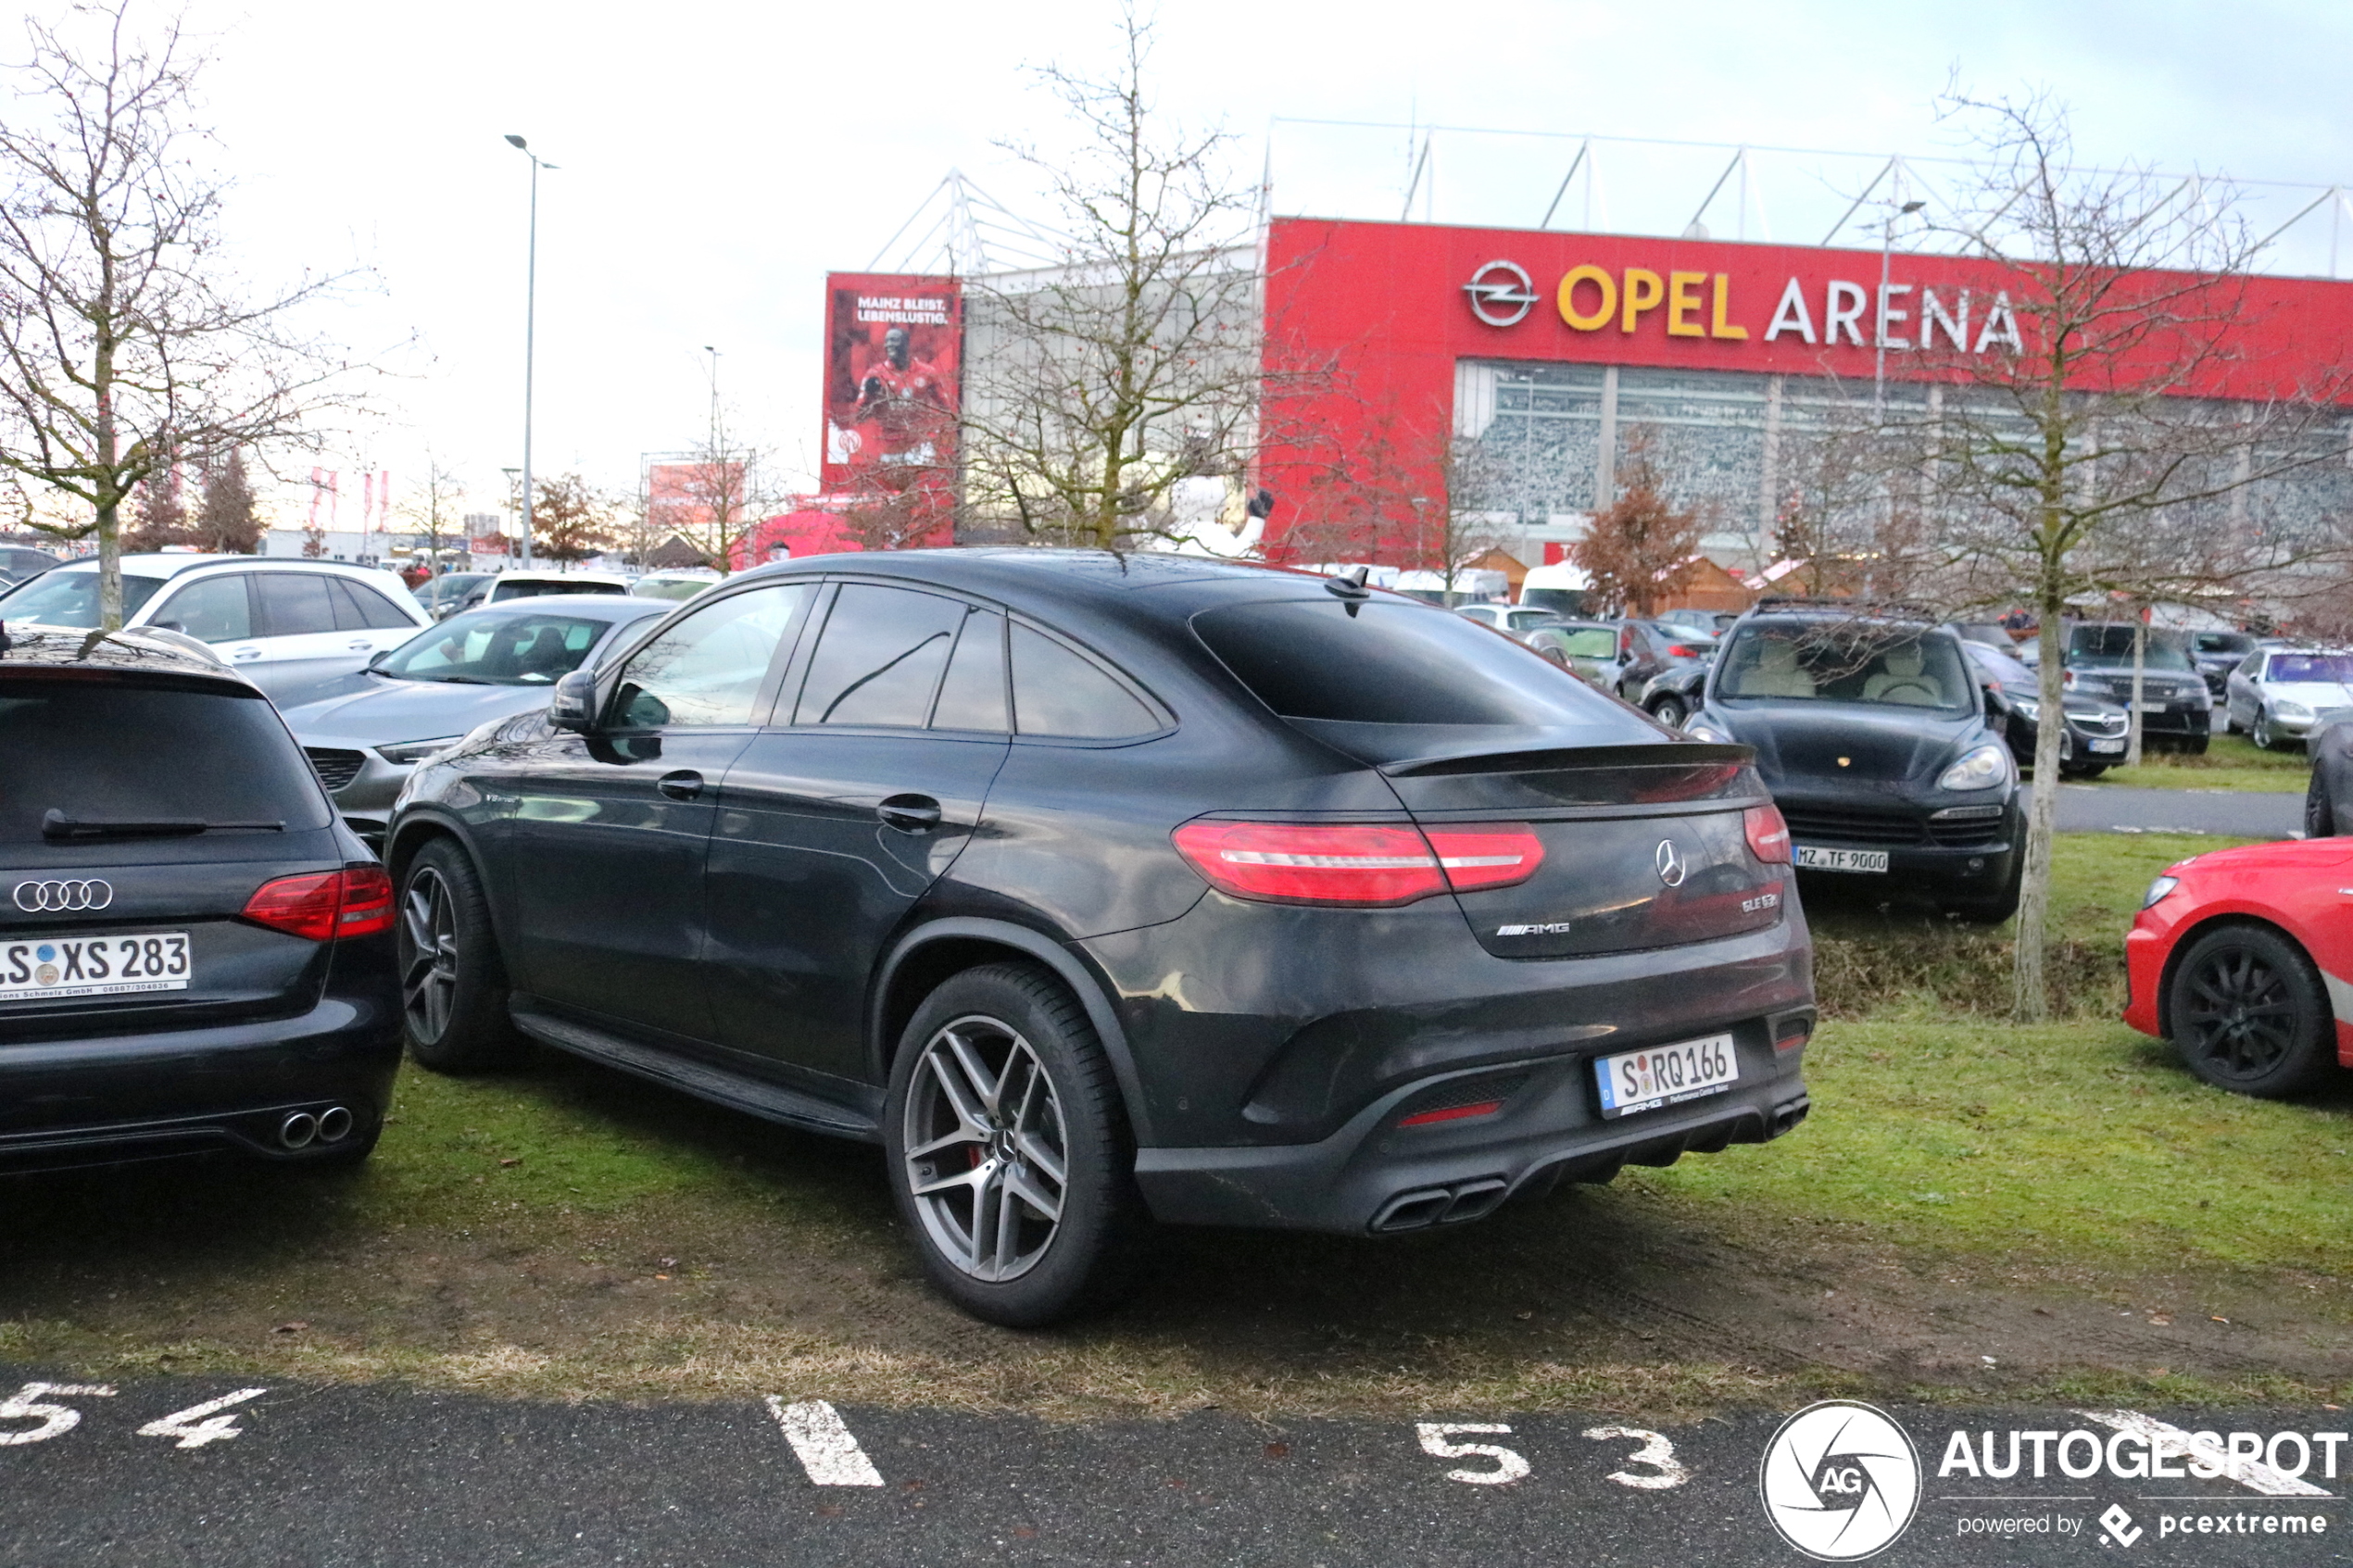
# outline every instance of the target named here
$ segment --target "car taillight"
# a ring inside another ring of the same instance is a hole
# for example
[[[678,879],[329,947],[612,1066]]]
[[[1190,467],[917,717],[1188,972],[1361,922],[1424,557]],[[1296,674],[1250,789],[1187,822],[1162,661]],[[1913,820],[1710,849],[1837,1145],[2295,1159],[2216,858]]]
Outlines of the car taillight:
[[[1785,821],[1776,806],[1764,805],[1747,809],[1743,814],[1743,824],[1748,844],[1755,857],[1762,863],[1789,863],[1792,859],[1791,835]]]
[[[1431,830],[1428,837],[1413,827],[1380,824],[1289,824],[1212,821],[1187,823],[1172,835],[1181,854],[1216,887],[1234,896],[1265,901],[1365,906],[1399,906],[1446,891],[1508,885],[1531,876],[1544,857],[1541,841],[1523,824],[1483,824]]]
[[[387,874],[381,867],[370,866],[274,879],[256,890],[241,912],[245,920],[312,941],[328,941],[379,933],[390,928],[394,921],[394,888]]]
[[[1692,646],[1679,644],[1670,646],[1667,650],[1670,656],[1680,658],[1700,658],[1700,650]]]
[[[1542,840],[1526,824],[1481,824],[1471,826],[1430,827],[1424,830],[1450,884],[1458,891],[1507,886],[1528,880],[1544,861]]]

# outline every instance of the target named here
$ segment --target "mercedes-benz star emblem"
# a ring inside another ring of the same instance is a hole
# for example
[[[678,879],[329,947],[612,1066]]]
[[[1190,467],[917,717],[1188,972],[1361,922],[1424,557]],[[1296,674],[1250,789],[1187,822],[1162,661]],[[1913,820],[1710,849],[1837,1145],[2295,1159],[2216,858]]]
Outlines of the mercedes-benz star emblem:
[[[1681,885],[1687,874],[1688,865],[1673,840],[1665,838],[1658,843],[1655,854],[1655,863],[1658,876],[1664,884],[1671,888]]]
[[[1510,260],[1495,259],[1480,267],[1464,286],[1473,314],[1485,324],[1499,328],[1512,327],[1524,319],[1541,297],[1533,291],[1532,281],[1526,270]]]
[[[115,890],[105,880],[77,880],[73,881],[26,881],[16,885],[13,896],[16,906],[27,912],[51,911],[56,912],[95,910],[108,907]]]

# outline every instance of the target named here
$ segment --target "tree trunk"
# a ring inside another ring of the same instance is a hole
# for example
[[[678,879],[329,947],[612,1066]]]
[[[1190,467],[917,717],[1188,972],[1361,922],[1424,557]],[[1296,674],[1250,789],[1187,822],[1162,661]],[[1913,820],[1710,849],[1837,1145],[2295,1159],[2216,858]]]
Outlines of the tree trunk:
[[[97,508],[97,533],[99,551],[99,626],[108,632],[120,630],[124,619],[120,558],[119,503],[104,500]]]
[[[2044,959],[2049,911],[2050,875],[2058,784],[2060,739],[2064,729],[2061,616],[2064,608],[2064,589],[2057,563],[2045,563],[2038,593],[2039,619],[2038,721],[2033,784],[2027,823],[2026,855],[2015,935],[2013,1014],[2020,1022],[2042,1022],[2048,1016],[2048,997]]]
[[[2144,612],[2136,609],[2133,655],[2133,673],[2130,699],[2129,738],[2125,764],[2130,767],[2141,766],[2144,755],[2143,703],[2145,663],[2146,624],[2140,617]]]

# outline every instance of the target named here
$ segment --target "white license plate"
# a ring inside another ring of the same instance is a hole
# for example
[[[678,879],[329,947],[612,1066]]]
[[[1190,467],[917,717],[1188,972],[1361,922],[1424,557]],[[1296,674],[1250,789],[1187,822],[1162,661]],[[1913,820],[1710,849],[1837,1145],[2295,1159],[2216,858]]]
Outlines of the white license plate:
[[[1676,1044],[1598,1059],[1594,1063],[1603,1114],[1607,1119],[1725,1092],[1740,1074],[1732,1035],[1726,1033]]]
[[[0,1001],[72,997],[186,989],[193,972],[187,935],[184,931],[104,936],[0,939]]]
[[[2123,739],[2093,739],[2088,744],[2090,750],[2096,753],[2120,753],[2126,750],[2127,742]]]
[[[2169,710],[2169,704],[2162,701],[2143,701],[2133,706],[2142,713],[2163,713]]]
[[[1795,849],[1795,864],[1800,868],[1853,872],[1887,873],[1890,869],[1889,852],[1885,851],[1843,849],[1799,846]]]

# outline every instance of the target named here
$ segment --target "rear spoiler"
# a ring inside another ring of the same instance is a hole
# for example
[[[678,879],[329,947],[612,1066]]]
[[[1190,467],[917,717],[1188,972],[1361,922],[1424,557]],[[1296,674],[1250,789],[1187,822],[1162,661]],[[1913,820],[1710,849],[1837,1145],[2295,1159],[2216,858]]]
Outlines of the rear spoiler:
[[[1504,772],[1648,770],[1741,767],[1754,760],[1754,749],[1744,745],[1693,742],[1664,742],[1642,744],[1533,749],[1511,752],[1474,751],[1413,759],[1381,765],[1378,771],[1390,778],[1403,778]]]

